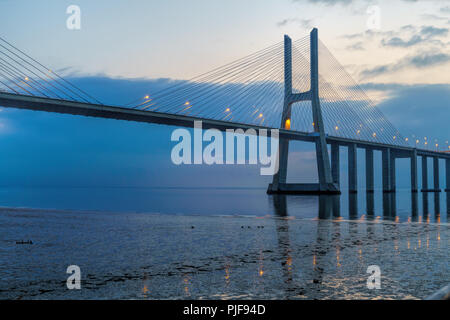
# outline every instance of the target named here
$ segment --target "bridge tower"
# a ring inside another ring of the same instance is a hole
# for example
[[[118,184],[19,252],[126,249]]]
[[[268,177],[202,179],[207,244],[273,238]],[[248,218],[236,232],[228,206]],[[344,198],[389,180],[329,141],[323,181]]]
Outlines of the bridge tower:
[[[297,183],[293,184],[287,183],[287,176],[289,145],[289,139],[280,138],[279,145],[279,169],[278,173],[274,175],[272,184],[269,185],[267,193],[304,194],[336,194],[340,193],[339,188],[334,182],[331,170],[323,121],[319,97],[318,50],[318,31],[315,27],[310,34],[310,90],[302,93],[292,93],[292,40],[286,35],[284,39],[284,98],[280,129],[290,130],[291,114],[292,105],[297,102],[306,101],[311,101],[314,126],[314,131],[311,135],[315,143],[319,183],[314,184]]]

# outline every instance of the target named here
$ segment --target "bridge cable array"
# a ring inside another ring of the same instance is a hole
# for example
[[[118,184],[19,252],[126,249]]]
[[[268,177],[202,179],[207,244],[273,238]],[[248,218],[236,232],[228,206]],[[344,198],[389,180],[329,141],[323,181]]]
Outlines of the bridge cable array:
[[[180,81],[147,97],[132,107],[141,110],[182,115],[262,126],[269,128],[280,128],[284,94],[284,46],[281,42],[186,81]],[[319,41],[319,93],[326,133],[331,136],[396,145],[407,145],[406,141],[345,70],[321,41]],[[292,42],[292,85],[294,94],[310,91],[310,51],[309,36]],[[311,101],[296,102],[292,107],[291,130],[308,133],[314,131]]]
[[[102,104],[101,102],[70,82],[62,77],[4,39],[0,37],[0,90],[12,93],[74,101],[98,104]]]

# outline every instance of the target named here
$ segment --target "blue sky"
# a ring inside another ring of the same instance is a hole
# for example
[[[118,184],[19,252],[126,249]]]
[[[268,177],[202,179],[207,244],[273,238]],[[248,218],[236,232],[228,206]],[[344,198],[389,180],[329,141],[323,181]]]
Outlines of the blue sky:
[[[305,36],[312,27],[318,27],[321,39],[394,124],[405,136],[414,135],[438,140],[441,145],[450,138],[449,119],[450,77],[450,1],[395,1],[307,0],[303,1],[281,0],[216,1],[206,0],[180,1],[46,1],[0,0],[0,35],[40,61],[61,73],[104,102],[122,104],[156,90],[163,84],[160,78],[187,79],[280,41],[285,33],[297,38]],[[171,127],[0,108],[0,140],[5,156],[0,159],[1,185],[66,186],[186,186],[194,184],[198,186],[265,186],[269,179],[259,176],[259,167],[209,167],[205,166],[177,167],[170,163],[170,150],[173,145],[170,141]],[[316,178],[311,169],[316,165],[309,154],[298,151],[313,148],[297,145],[292,150],[291,176],[308,182]],[[80,31],[66,29],[66,7],[72,4],[80,5],[82,14]],[[367,30],[367,7],[378,4],[381,20],[380,30]]]

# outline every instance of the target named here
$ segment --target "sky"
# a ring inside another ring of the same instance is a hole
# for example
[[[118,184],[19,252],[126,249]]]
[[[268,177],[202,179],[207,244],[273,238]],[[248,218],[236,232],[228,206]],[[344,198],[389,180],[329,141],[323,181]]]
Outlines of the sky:
[[[60,73],[102,101],[113,104],[123,104],[156,90],[168,79],[187,79],[281,41],[286,33],[294,39],[305,37],[313,27],[318,27],[320,39],[404,136],[435,139],[443,146],[450,137],[448,122],[450,115],[450,1],[414,0],[377,1],[363,0],[256,0],[128,1],[116,0],[50,1],[0,0],[0,36]],[[172,127],[1,108],[0,114],[0,142],[7,157],[0,158],[0,186],[171,186],[265,186],[270,179],[260,176],[258,166],[219,167],[215,166],[175,166],[170,161]],[[295,144],[291,150],[290,180],[313,181],[316,177],[313,169],[315,165],[311,147]],[[70,30],[66,27],[67,7],[74,4],[81,8],[81,30]],[[370,13],[379,9],[379,25],[370,24]],[[408,186],[405,173],[399,184]],[[400,163],[399,173],[406,169]]]

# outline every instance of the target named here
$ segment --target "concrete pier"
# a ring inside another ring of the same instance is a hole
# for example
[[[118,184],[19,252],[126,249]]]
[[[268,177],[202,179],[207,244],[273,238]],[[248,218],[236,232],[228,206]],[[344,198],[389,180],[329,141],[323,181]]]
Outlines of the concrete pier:
[[[435,157],[433,157],[433,174],[434,188],[434,192],[441,192],[440,186],[439,175],[439,158]]]
[[[422,192],[426,192],[429,190],[428,187],[428,161],[426,156],[422,156]]]
[[[371,193],[375,192],[374,191],[374,159],[373,150],[368,148],[366,150],[365,148],[366,158],[366,192]]]
[[[396,192],[396,159],[395,152],[392,150],[390,150],[390,161],[389,176],[390,188],[390,192]]]
[[[348,184],[349,192],[352,193],[357,193],[357,148],[356,144],[353,143],[348,145]]]
[[[413,193],[418,192],[418,178],[417,173],[418,175],[417,162],[417,150],[415,149],[411,155],[410,161],[411,160],[410,166],[411,170],[411,190]]]
[[[446,159],[445,161],[446,165],[446,187],[445,191],[448,192],[450,192],[450,159]]]
[[[382,151],[382,178],[383,192],[386,193],[392,192],[391,191],[390,175],[391,171],[391,157],[390,155],[391,151],[388,147]]]
[[[333,182],[338,186],[340,186],[340,149],[338,144],[331,144],[331,166]]]
[[[437,157],[433,157],[433,188],[429,188],[428,185],[428,161],[426,156],[422,156],[422,192],[441,192],[439,180],[439,158]]]

